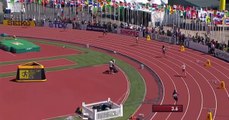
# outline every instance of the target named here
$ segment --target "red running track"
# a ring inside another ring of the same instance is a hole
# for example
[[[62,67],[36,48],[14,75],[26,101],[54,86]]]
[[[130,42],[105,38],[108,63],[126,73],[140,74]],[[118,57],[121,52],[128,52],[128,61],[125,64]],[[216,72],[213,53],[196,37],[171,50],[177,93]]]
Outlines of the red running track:
[[[206,119],[208,110],[209,111],[210,109],[213,113],[213,119],[226,120],[229,118],[228,111],[229,105],[228,96],[229,72],[229,63],[226,62],[205,54],[189,49],[184,52],[179,52],[179,46],[169,44],[155,41],[145,41],[144,39],[140,39],[139,44],[135,46],[135,38],[126,36],[122,36],[114,34],[109,34],[105,37],[101,37],[103,33],[83,31],[73,30],[68,30],[65,32],[61,32],[57,29],[39,28],[29,28],[25,29],[18,27],[13,27],[16,29],[8,29],[10,28],[5,26],[3,27],[1,26],[0,30],[5,32],[9,34],[13,34],[23,36],[30,31],[32,33],[25,36],[36,37],[41,36],[41,33],[43,38],[49,38],[58,39],[80,43],[86,44],[88,43],[92,45],[109,49],[117,51],[135,58],[140,61],[149,66],[159,75],[161,79],[163,84],[164,94],[162,99],[161,104],[174,104],[174,100],[172,99],[171,95],[174,89],[177,89],[179,96],[179,104],[184,104],[184,111],[181,113],[157,113],[151,116],[151,119],[159,120],[166,119],[177,120],[181,120]],[[180,77],[181,73],[181,67],[182,63],[185,63],[187,67],[187,78]],[[220,80],[224,80],[226,84],[226,90],[217,89],[218,84]],[[164,45],[168,48],[168,50],[165,57],[162,56],[161,51],[161,46]],[[141,107],[139,111],[145,115],[152,114],[150,107],[141,111]],[[206,59],[210,59],[212,63],[212,67],[205,67],[204,64],[206,61]],[[147,95],[152,93],[147,89]],[[34,32],[31,31],[39,31],[40,32]],[[146,100],[151,98],[145,98]],[[51,34],[46,34],[48,32]],[[149,103],[148,106],[151,106]],[[136,116],[139,112],[137,112]]]
[[[64,66],[71,65],[75,64],[75,63],[71,61],[64,58],[60,58],[60,59],[49,60],[45,60],[37,61],[39,63],[45,66],[45,68],[55,67]],[[8,65],[4,65],[0,66],[1,68],[5,68],[4,69],[0,69],[0,72],[1,74],[9,72],[16,72],[17,70],[17,68],[19,64],[12,64]],[[23,64],[22,62],[21,64]]]
[[[58,47],[54,45],[50,45],[38,43],[34,43],[37,44],[41,48],[40,52],[31,52],[20,54],[14,54],[10,52],[3,51],[1,48],[0,51],[1,56],[5,56],[4,57],[0,57],[0,61],[5,62],[17,60],[30,59],[37,58],[54,57],[63,55],[67,56],[66,55],[78,54],[81,52],[76,50],[70,49],[64,49],[64,51],[62,47]],[[56,52],[53,52],[54,51]]]
[[[125,57],[118,54],[111,54],[113,53],[102,51],[104,50],[95,49],[96,51],[100,51],[110,55],[114,57],[115,58],[117,58],[127,62],[135,68],[140,73],[144,80],[146,88],[145,90],[146,92],[144,100],[143,100],[141,105],[137,108],[136,114],[140,113],[144,113],[145,114],[145,116],[144,119],[151,118],[152,114],[151,112],[145,110],[151,110],[152,106],[148,103],[156,102],[159,97],[158,92],[159,94],[159,87],[155,81],[155,79],[150,72],[146,69],[141,69],[140,65],[132,60],[129,59]],[[146,115],[145,112],[146,112],[147,112]],[[150,91],[149,93],[147,92]]]
[[[74,112],[78,106],[81,106],[83,101],[87,103],[98,101],[102,101],[106,100],[110,97],[112,101],[120,103],[125,99],[126,91],[128,91],[127,85],[128,83],[125,76],[123,72],[119,72],[116,74],[111,75],[102,73],[109,68],[107,65],[99,65],[101,66],[88,67],[79,69],[58,71],[52,72],[48,72],[46,76],[48,78],[48,82],[25,83],[21,83],[11,82],[12,77],[10,78],[4,78],[0,80],[0,89],[1,87],[0,96],[0,105],[2,109],[0,109],[0,120],[38,120],[70,114],[74,113]],[[89,71],[94,71],[89,73],[91,74],[88,75]]]

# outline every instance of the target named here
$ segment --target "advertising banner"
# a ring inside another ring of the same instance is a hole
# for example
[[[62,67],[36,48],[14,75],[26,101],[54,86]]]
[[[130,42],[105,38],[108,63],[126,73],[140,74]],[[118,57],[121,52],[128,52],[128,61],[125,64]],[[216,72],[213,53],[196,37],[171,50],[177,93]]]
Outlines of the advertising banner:
[[[7,20],[3,20],[3,25],[16,26],[30,26],[35,27],[35,22],[33,21],[21,21]]]
[[[106,31],[106,28],[102,26],[95,26],[87,25],[86,30],[92,31],[96,31],[103,32],[105,29]]]
[[[44,23],[45,28],[46,27],[55,28],[71,28],[72,30],[72,24],[60,21],[52,21]]]
[[[125,29],[121,28],[120,30],[120,34],[131,36],[137,36],[138,35],[139,37],[139,31],[129,29]]]

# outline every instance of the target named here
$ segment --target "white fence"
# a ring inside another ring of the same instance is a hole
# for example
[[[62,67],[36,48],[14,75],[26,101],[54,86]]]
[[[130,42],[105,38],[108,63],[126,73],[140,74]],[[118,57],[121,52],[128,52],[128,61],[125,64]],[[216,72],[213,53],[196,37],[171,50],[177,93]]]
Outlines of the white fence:
[[[88,115],[89,118],[93,120],[103,120],[115,118],[124,116],[123,115],[123,105],[121,104],[119,105],[111,101],[109,97],[107,101],[97,102],[98,103],[85,104],[83,101],[82,106],[83,114],[86,115],[84,114]],[[97,109],[93,109],[94,106],[97,106],[103,104],[108,104],[106,103],[112,104],[111,109],[109,109],[98,111]]]

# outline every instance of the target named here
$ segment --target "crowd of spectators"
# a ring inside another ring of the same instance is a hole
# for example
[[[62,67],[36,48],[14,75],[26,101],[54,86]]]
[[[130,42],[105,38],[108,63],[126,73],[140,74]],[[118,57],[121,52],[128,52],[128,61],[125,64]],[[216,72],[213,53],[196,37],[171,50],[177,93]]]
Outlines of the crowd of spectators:
[[[209,48],[209,52],[212,54],[214,54],[216,48],[217,49],[229,52],[229,51],[228,47],[226,43],[222,43],[221,41],[221,43],[214,39],[211,39],[208,34],[205,34],[204,37],[199,35],[198,31],[194,37],[193,35],[191,40],[200,44],[207,45]]]
[[[142,25],[138,26],[139,25],[133,25],[126,23],[122,23],[121,21],[119,26],[117,23],[106,22],[108,23],[97,21],[88,21],[84,20],[80,21],[78,19],[74,18],[71,19],[70,17],[66,18],[67,17],[64,18],[60,16],[58,16],[52,20],[49,18],[44,16],[42,20],[43,21],[38,21],[34,18],[29,17],[24,20],[32,20],[37,22],[35,23],[43,23],[39,25],[44,25],[45,22],[56,21],[60,21],[66,23],[72,24],[73,29],[79,29],[83,28],[80,26],[84,25],[88,25],[93,26],[102,27],[106,28],[108,32],[115,32],[118,27],[126,29],[134,30],[143,32],[143,36],[146,37],[146,35],[150,34],[151,33],[162,35],[164,35],[175,38],[177,44],[184,44],[185,39],[192,40],[190,41],[196,42],[203,45],[207,45],[209,48],[210,53],[214,54],[214,50],[217,49],[229,52],[228,45],[225,43],[221,43],[214,39],[209,38],[209,34],[201,35],[197,32],[196,31],[196,35],[191,36],[189,33],[187,34],[182,33],[180,28],[176,26],[172,26],[171,29],[169,29],[165,30],[163,25],[151,28],[151,31],[149,28]],[[12,20],[20,20],[20,18],[12,15],[10,18]]]
[[[153,27],[151,32],[155,34],[164,35],[175,38],[176,39],[176,43],[179,44],[184,44],[184,41],[187,40],[195,42],[203,45],[207,45],[209,49],[209,53],[214,54],[216,48],[217,49],[224,51],[229,52],[229,45],[228,45],[225,43],[221,43],[214,39],[211,39],[208,34],[205,33],[204,36],[201,36],[197,31],[196,34],[193,36],[192,36],[189,34],[187,35],[181,32],[180,28],[179,28],[175,26],[170,29],[167,29],[167,30],[165,33],[164,26],[160,26],[155,28],[154,29]]]

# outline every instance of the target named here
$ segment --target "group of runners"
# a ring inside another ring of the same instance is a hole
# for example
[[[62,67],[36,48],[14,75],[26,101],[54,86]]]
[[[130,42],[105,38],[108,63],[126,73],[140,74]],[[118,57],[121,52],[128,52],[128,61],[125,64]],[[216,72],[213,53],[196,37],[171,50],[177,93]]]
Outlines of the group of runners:
[[[182,75],[180,76],[186,77],[186,65],[184,62],[181,66]],[[179,93],[178,95],[177,90],[174,90],[172,94],[173,100],[174,98],[176,105],[178,101],[178,97]],[[165,46],[166,45],[162,45],[162,49],[161,47],[162,51],[162,53],[165,58],[167,49]],[[135,37],[135,41],[137,45],[138,44],[139,38],[137,34]]]
[[[182,76],[185,77],[186,77],[186,65],[184,62],[181,66]],[[174,90],[172,94],[174,101],[175,99],[176,105],[178,101],[178,95],[177,90]],[[162,49],[162,53],[165,57],[166,52],[166,48],[163,44]]]
[[[109,62],[109,73],[112,74],[116,73],[117,71],[116,67],[115,66],[115,60],[113,59],[112,58]],[[184,62],[181,66],[182,75],[180,76],[185,77],[186,77],[186,65]],[[173,98],[177,104],[178,101],[178,95],[177,90],[174,90],[172,94]],[[162,53],[165,58],[166,54],[167,49],[165,45],[162,45],[162,49],[161,47],[162,51]],[[136,44],[140,43],[139,42],[139,36],[137,35],[136,34],[135,39]],[[107,34],[107,32],[105,29],[103,32],[103,36]]]

